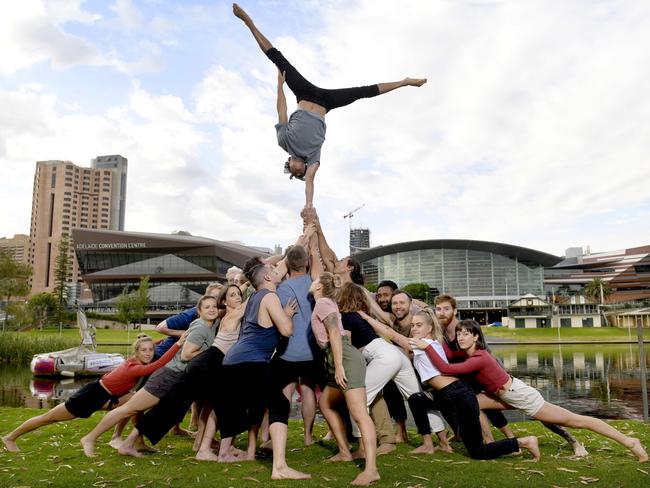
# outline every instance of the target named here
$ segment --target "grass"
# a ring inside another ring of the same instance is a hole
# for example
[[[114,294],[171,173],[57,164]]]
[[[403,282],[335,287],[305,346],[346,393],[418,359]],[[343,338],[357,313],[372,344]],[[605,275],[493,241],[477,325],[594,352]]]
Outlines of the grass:
[[[29,364],[34,354],[60,350],[72,347],[79,344],[79,341],[75,341],[71,338],[66,336],[61,337],[48,335],[35,335],[17,332],[5,332],[0,334],[0,363],[9,364]]]
[[[488,339],[507,340],[514,341],[519,343],[532,342],[546,342],[581,341],[627,341],[631,339],[635,343],[637,339],[636,330],[629,331],[626,329],[621,329],[612,327],[594,328],[560,328],[559,333],[560,341],[558,341],[558,328],[513,329],[502,327],[484,327],[483,330]],[[644,330],[644,340],[650,340],[650,330]]]
[[[20,439],[21,453],[0,452],[0,486],[47,486],[51,487],[92,486],[100,488],[147,486],[241,487],[270,486],[271,457],[261,453],[256,461],[249,463],[219,464],[195,461],[189,439],[169,435],[158,445],[160,452],[139,459],[120,457],[105,444],[97,444],[99,457],[92,459],[83,457],[78,439],[96,424],[101,414],[96,414],[89,419],[81,419],[49,426],[31,433]],[[584,431],[575,431],[592,455],[582,460],[570,459],[571,452],[566,443],[547,431],[537,421],[512,424],[516,435],[539,435],[542,459],[539,463],[532,463],[526,455],[505,457],[490,461],[476,461],[468,459],[461,444],[454,444],[456,452],[415,456],[408,453],[416,445],[399,445],[396,452],[377,458],[382,480],[372,486],[421,488],[434,486],[451,487],[521,487],[580,486],[584,484],[605,487],[634,487],[648,485],[650,481],[650,465],[638,463],[628,451],[612,441]],[[332,442],[318,443],[309,447],[303,447],[301,423],[290,421],[287,455],[289,466],[312,474],[312,481],[278,481],[271,484],[275,487],[328,487],[347,486],[360,470],[361,463],[328,463],[323,461],[335,452]],[[0,408],[0,431],[5,433],[39,411],[21,408]],[[647,425],[633,421],[614,421],[614,425],[624,432],[639,437],[646,447],[650,442],[650,432]],[[325,424],[317,423],[315,427],[316,439],[325,434]],[[419,440],[418,436],[411,432],[411,442]],[[107,434],[100,440],[109,441]],[[238,441],[244,444],[245,437]]]

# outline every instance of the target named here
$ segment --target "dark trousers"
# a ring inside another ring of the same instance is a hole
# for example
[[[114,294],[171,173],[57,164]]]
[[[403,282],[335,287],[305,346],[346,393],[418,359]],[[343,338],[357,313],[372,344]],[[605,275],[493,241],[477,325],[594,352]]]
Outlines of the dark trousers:
[[[265,409],[269,408],[269,424],[280,422],[287,424],[290,410],[290,403],[272,377],[270,365],[263,362],[250,362],[231,365],[224,365],[222,371],[225,385],[224,390],[228,396],[227,401],[218,402],[216,413],[220,420],[220,432],[222,438],[231,437],[248,430],[250,426],[257,426],[261,424]]]
[[[136,425],[139,432],[155,445],[178,423],[182,421],[193,401],[202,401],[207,400],[214,405],[215,402],[221,400],[218,395],[221,390],[219,386],[220,371],[224,355],[217,347],[211,347],[194,358],[189,362],[184,376],[160,402],[144,414]]]
[[[275,64],[280,71],[285,72],[285,81],[296,97],[298,102],[305,100],[315,103],[324,107],[327,111],[350,104],[359,99],[373,97],[379,95],[379,87],[375,85],[337,89],[326,89],[320,88],[314,85],[301,75],[295,67],[284,57],[280,51],[275,48],[271,48],[266,53],[267,57]]]
[[[458,380],[441,389],[436,396],[442,405],[449,408],[458,426],[460,435],[470,457],[474,459],[491,459],[515,452],[519,450],[517,439],[504,439],[487,444],[483,441],[479,419],[480,411],[475,393],[462,381]]]
[[[458,429],[453,411],[450,406],[437,400],[437,395],[431,390],[415,393],[408,398],[409,407],[412,413],[419,435],[431,434],[431,429],[427,413],[431,410],[438,410],[443,416],[445,420],[455,433]]]
[[[395,421],[404,422],[407,418],[407,413],[403,397],[401,393],[394,382],[391,380],[383,387],[383,396],[388,408],[391,418]]]

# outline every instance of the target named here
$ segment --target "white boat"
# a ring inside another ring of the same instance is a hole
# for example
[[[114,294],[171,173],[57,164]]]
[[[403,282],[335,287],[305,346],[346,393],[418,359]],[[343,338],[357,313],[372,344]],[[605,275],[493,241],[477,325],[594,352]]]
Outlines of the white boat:
[[[37,376],[99,376],[111,371],[121,365],[125,360],[121,354],[115,353],[102,353],[96,351],[96,328],[89,324],[83,311],[77,310],[77,322],[81,336],[81,344],[77,347],[55,352],[43,353],[34,355],[30,365],[32,373]]]

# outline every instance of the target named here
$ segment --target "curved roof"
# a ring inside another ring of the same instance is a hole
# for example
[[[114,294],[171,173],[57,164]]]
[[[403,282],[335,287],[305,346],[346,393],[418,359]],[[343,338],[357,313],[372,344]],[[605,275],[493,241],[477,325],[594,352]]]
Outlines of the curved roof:
[[[354,254],[354,258],[361,262],[364,262],[377,257],[403,252],[427,249],[462,249],[489,252],[511,258],[517,258],[519,262],[529,265],[540,265],[546,267],[552,266],[560,262],[562,258],[554,255],[532,249],[501,243],[486,241],[455,239],[436,239],[405,242],[376,247]]]

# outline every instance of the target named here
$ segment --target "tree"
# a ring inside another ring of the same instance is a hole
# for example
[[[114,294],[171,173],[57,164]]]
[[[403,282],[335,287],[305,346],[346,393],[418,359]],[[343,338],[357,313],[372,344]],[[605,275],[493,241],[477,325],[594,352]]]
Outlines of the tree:
[[[585,285],[584,290],[585,295],[591,298],[595,301],[601,303],[605,302],[607,297],[611,295],[613,291],[608,283],[601,279],[602,278],[597,277]]]
[[[0,299],[6,298],[7,303],[13,297],[20,297],[29,294],[29,287],[28,280],[31,275],[32,271],[29,265],[15,261],[13,256],[8,250],[0,249]],[[4,329],[4,322],[3,323],[3,331]]]
[[[413,298],[424,301],[427,300],[429,291],[429,285],[425,283],[414,283],[405,285],[402,289],[406,292],[410,294]]]
[[[117,317],[119,321],[126,324],[128,329],[129,324],[142,320],[146,315],[148,303],[149,276],[141,278],[138,288],[135,292],[129,293],[128,288],[125,288],[120,296],[116,299]]]
[[[70,244],[68,234],[63,234],[58,246],[58,254],[56,258],[54,274],[55,285],[53,293],[57,301],[57,305],[56,314],[60,329],[61,329],[69,292],[68,283],[68,278],[71,263],[68,253]]]
[[[375,284],[364,284],[365,288],[372,293],[375,293],[377,290],[377,285]]]
[[[58,306],[57,297],[51,293],[40,293],[33,296],[28,300],[27,305],[28,310],[31,316],[32,322],[35,325],[40,329],[57,314]]]

